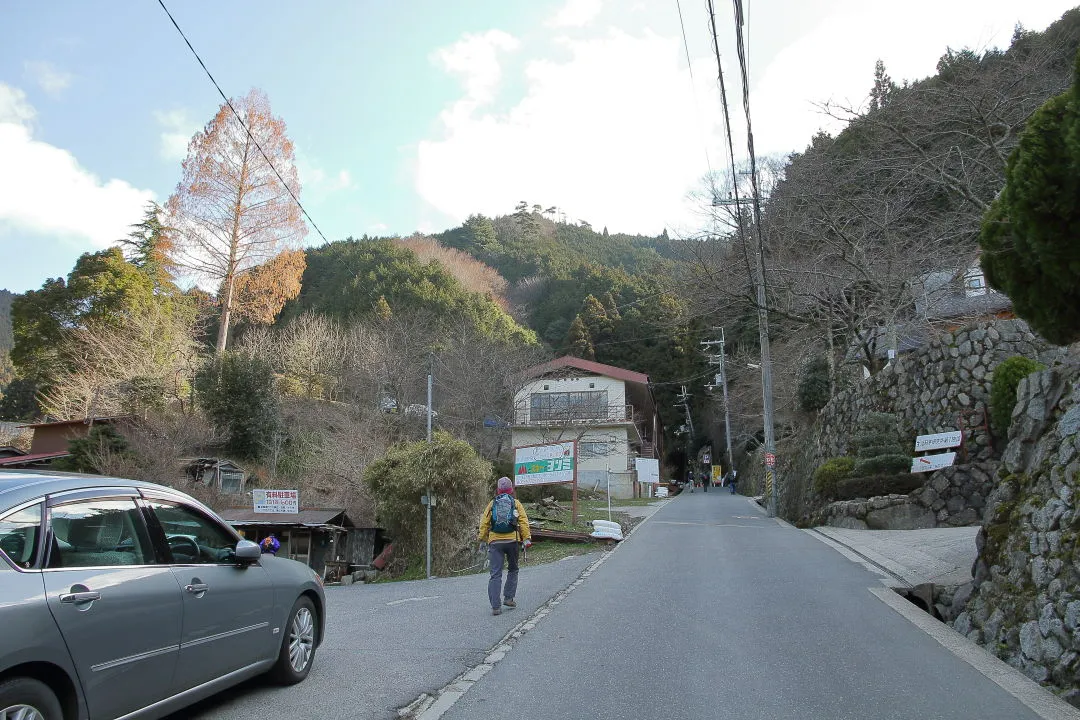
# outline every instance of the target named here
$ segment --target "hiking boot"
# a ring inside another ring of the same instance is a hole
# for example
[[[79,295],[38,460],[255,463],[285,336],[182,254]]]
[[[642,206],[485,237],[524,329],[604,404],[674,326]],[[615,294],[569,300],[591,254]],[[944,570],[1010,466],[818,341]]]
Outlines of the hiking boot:
[[[503,604],[508,607],[512,608],[516,607],[516,601],[512,598],[508,598],[510,599],[505,599]]]
[[[501,608],[497,607],[492,609],[492,615],[500,615],[502,611]]]

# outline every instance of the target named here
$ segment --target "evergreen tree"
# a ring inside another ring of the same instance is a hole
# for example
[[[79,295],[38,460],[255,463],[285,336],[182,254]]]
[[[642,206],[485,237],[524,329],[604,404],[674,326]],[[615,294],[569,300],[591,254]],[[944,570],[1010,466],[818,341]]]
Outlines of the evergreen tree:
[[[143,220],[131,226],[133,231],[119,241],[127,250],[128,260],[136,267],[142,270],[151,280],[156,291],[172,293],[177,291],[174,281],[175,266],[171,258],[175,250],[174,229],[163,222],[164,208],[152,201],[145,207]]]
[[[584,300],[579,315],[588,331],[590,337],[594,343],[608,342],[610,340],[614,325],[604,306],[595,296],[590,294]]]
[[[569,354],[584,359],[595,360],[595,352],[589,332],[580,314],[579,313],[571,324],[567,337],[567,347]]]
[[[874,73],[874,84],[870,94],[870,103],[871,109],[875,110],[883,108],[887,105],[891,94],[897,89],[896,85],[886,71],[883,61],[880,59],[876,61]]]
[[[989,283],[1009,296],[1016,312],[1047,340],[1063,345],[1080,340],[1080,215],[1080,88],[1080,59],[1077,55],[1072,89],[1047,102],[1033,114],[1008,162],[1005,187],[985,215],[980,238],[982,250],[981,263]]]

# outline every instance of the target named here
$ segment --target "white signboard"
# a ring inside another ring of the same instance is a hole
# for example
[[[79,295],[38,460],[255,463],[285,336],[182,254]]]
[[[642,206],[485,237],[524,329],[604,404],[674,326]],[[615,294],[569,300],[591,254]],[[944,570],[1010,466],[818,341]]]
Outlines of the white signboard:
[[[957,447],[962,444],[962,431],[951,431],[941,433],[917,436],[915,447],[916,452]]]
[[[275,489],[271,490],[253,489],[254,512],[261,513],[295,514],[299,513],[299,495],[298,490],[283,490]]]
[[[514,484],[518,486],[569,483],[575,481],[575,441],[554,444],[531,446],[515,448]]]
[[[658,459],[642,458],[635,458],[635,464],[638,482],[651,484],[660,482],[659,469],[659,463]]]
[[[939,454],[913,458],[911,472],[915,473],[935,471],[953,465],[956,456],[956,452],[948,452]]]

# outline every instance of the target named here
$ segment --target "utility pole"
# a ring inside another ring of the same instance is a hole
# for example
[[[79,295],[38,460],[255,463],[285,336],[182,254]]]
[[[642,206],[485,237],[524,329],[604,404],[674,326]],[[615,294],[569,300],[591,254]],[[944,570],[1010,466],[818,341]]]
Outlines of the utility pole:
[[[691,414],[688,402],[690,395],[687,393],[686,386],[681,386],[681,390],[680,395],[676,397],[678,401],[674,407],[682,407],[685,413],[687,435],[686,448],[686,452],[688,467],[691,465],[690,452],[693,442],[694,433]]]
[[[435,504],[435,499],[432,494],[429,482],[424,499],[424,503],[426,507],[426,570],[427,578],[431,580],[432,552],[432,508]],[[427,376],[426,435],[426,439],[430,450],[432,438],[432,404],[433,370],[429,361],[429,372]],[[429,478],[431,469],[429,465]]]
[[[739,237],[744,247],[754,255],[753,277],[760,344],[763,403],[763,425],[765,445],[765,470],[766,484],[772,486],[768,504],[768,516],[775,517],[778,512],[778,480],[775,476],[776,452],[774,433],[774,413],[771,356],[764,265],[764,246],[761,234],[761,217],[753,136],[749,103],[749,82],[746,58],[742,1],[735,0],[736,20],[736,36],[743,91],[743,104],[746,117],[748,154],[750,161],[751,192],[749,197],[756,240],[753,247],[740,208],[737,223]],[[726,85],[721,61],[713,0],[707,0],[713,45],[717,66],[726,137],[733,181],[733,198],[727,201],[714,199],[714,205],[734,204],[738,207],[742,201],[738,188],[732,130],[726,94]]]
[[[723,402],[725,418],[725,433],[728,468],[729,473],[734,469],[731,442],[729,406],[725,362],[725,337],[724,328],[717,328],[720,332],[720,339],[713,341],[704,341],[700,343],[710,349],[714,346],[719,346],[719,353],[715,355],[709,354],[707,358],[710,365],[719,365],[720,372],[715,379],[715,384],[721,384],[723,389]]]

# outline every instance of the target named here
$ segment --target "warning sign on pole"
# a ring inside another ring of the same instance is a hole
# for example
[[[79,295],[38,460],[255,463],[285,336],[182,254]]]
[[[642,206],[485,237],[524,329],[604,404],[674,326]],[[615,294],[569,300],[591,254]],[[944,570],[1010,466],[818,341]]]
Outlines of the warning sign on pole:
[[[765,452],[764,457],[764,462],[767,467],[774,467],[776,462],[776,457],[774,453]]]

